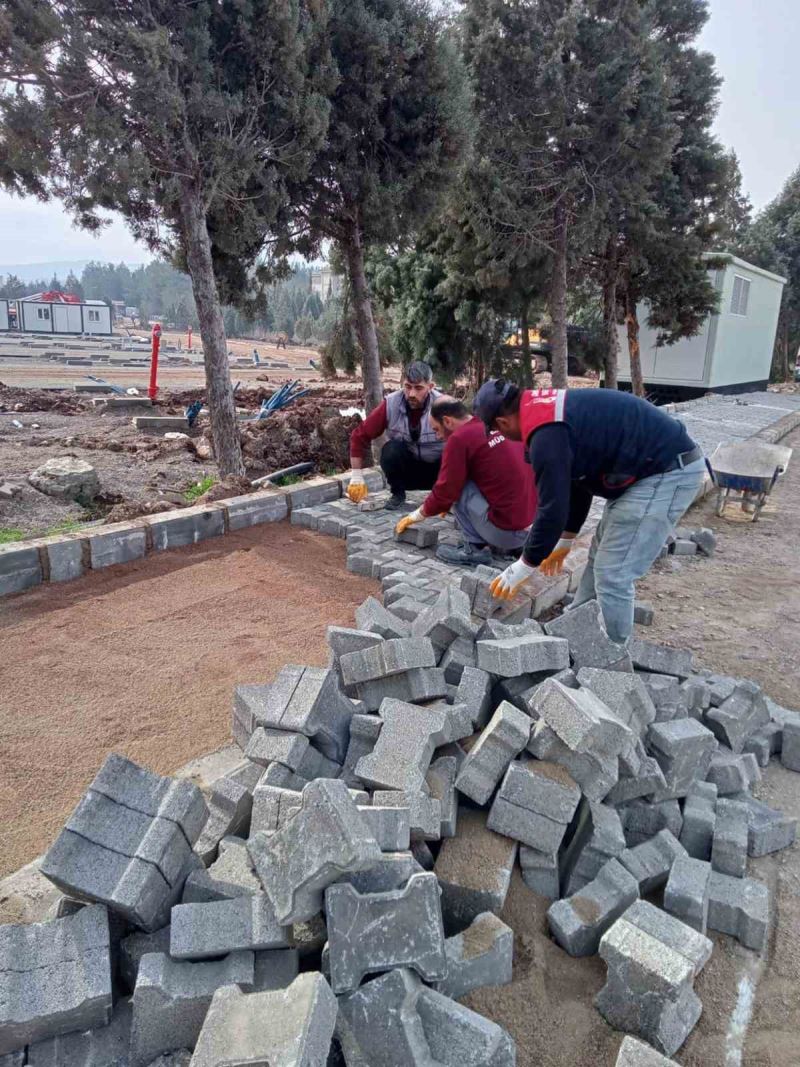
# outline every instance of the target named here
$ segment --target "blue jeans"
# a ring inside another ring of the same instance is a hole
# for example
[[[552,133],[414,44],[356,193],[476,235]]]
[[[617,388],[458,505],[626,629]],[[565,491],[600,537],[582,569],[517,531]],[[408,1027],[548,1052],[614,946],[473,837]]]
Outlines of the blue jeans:
[[[473,481],[467,481],[464,486],[461,495],[452,508],[455,519],[467,542],[475,545],[486,544],[493,548],[505,551],[513,551],[521,548],[527,538],[528,530],[513,531],[500,529],[488,519],[489,503]]]
[[[572,608],[593,599],[598,601],[609,638],[620,643],[626,642],[632,633],[635,595],[635,581],[647,573],[675,526],[696,497],[704,478],[705,464],[702,458],[686,467],[638,481],[616,499],[608,502],[591,544],[588,562],[573,602]]]

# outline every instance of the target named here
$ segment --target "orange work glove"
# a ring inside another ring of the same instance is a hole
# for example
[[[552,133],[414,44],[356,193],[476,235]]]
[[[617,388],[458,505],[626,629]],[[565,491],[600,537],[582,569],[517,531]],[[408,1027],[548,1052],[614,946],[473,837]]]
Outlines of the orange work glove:
[[[362,502],[368,495],[368,489],[361,471],[353,471],[346,492],[349,499],[355,504]]]
[[[572,539],[561,538],[558,542],[554,549],[546,559],[542,561],[539,568],[542,573],[547,576],[557,576],[562,572],[565,558],[569,553],[573,543]]]
[[[423,521],[425,517],[420,507],[414,511],[402,517],[395,526],[395,534],[399,536],[412,525],[417,523]]]

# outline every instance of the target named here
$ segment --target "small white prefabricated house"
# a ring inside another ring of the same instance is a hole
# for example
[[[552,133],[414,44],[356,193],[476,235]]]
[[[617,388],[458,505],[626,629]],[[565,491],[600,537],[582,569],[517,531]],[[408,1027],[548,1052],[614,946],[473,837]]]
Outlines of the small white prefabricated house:
[[[7,299],[0,299],[0,331],[8,331],[10,327],[9,324],[9,314],[8,310],[9,302]]]
[[[21,332],[75,335],[96,335],[107,336],[112,334],[111,308],[102,301],[88,301],[79,303],[47,301],[31,297],[17,300],[17,305],[19,321],[18,328]],[[2,326],[2,318],[0,314],[0,329],[9,329],[8,325]]]
[[[786,279],[750,264],[729,253],[716,253],[705,258],[725,262],[724,268],[709,270],[710,279],[720,294],[720,311],[709,317],[698,334],[671,345],[657,346],[657,331],[647,325],[648,309],[646,303],[639,306],[641,358],[643,378],[648,393],[668,399],[687,399],[707,392],[738,393],[766,387],[769,378],[783,289]],[[619,382],[631,382],[626,329],[620,326]]]

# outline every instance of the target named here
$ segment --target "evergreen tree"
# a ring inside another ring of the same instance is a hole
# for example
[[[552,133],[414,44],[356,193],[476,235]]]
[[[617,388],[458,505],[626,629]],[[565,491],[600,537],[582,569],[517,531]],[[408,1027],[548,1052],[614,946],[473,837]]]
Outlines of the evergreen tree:
[[[100,228],[99,208],[120,210],[136,236],[154,248],[185,263],[191,276],[205,358],[207,391],[216,456],[222,475],[244,473],[227,357],[221,299],[252,296],[248,269],[261,253],[268,233],[281,235],[289,221],[289,208],[326,133],[331,69],[325,53],[326,6],[316,0],[195,0],[177,5],[166,0],[121,4],[98,0],[8,0],[0,43],[0,70],[9,74],[0,91],[0,114],[4,120],[0,179],[11,191],[60,196],[81,226]]]
[[[759,213],[742,237],[737,250],[740,255],[757,265],[786,277],[787,281],[783,294],[774,353],[771,378],[776,381],[790,380],[800,349],[800,167],[787,181],[778,197]]]
[[[666,106],[668,98],[665,74],[659,60],[650,8],[639,0],[465,0],[465,50],[476,81],[476,104],[481,126],[478,136],[496,187],[486,202],[492,229],[509,240],[546,254],[550,274],[548,298],[554,386],[567,385],[567,288],[569,275],[591,248],[604,250],[594,261],[612,260],[611,276],[604,279],[607,305],[615,305],[617,231],[629,203],[639,203],[651,177],[668,157],[674,137]],[[613,311],[609,316],[608,339],[617,341]],[[615,363],[613,349],[606,377],[614,385]]]
[[[313,178],[302,215],[308,232],[302,251],[315,254],[324,238],[335,240],[346,263],[362,363],[365,404],[368,412],[380,403],[383,395],[378,338],[364,263],[368,247],[394,241],[413,230],[428,216],[451,181],[466,144],[468,111],[465,83],[455,49],[424,0],[331,0],[331,46],[340,80],[332,96],[329,137],[313,171]]]
[[[82,300],[84,299],[84,293],[81,283],[71,270],[64,281],[64,290],[66,293],[76,295]]]
[[[654,11],[658,32],[657,39],[672,88],[669,110],[679,135],[667,166],[655,177],[646,209],[631,215],[622,240],[620,283],[631,365],[632,388],[641,396],[644,391],[640,361],[638,306],[642,300],[647,301],[649,324],[658,329],[659,343],[668,345],[697,332],[709,314],[717,308],[717,297],[701,254],[725,240],[734,219],[745,213],[737,164],[710,131],[716,112],[720,81],[712,56],[697,50],[694,41],[708,17],[706,0],[656,0]]]

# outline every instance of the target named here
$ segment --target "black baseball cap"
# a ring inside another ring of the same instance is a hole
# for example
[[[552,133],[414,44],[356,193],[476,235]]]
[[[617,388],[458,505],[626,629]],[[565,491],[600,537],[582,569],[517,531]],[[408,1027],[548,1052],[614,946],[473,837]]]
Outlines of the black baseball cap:
[[[487,432],[491,432],[495,419],[507,402],[518,390],[519,387],[503,378],[489,380],[480,387],[473,403],[473,413],[484,422]]]

